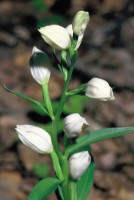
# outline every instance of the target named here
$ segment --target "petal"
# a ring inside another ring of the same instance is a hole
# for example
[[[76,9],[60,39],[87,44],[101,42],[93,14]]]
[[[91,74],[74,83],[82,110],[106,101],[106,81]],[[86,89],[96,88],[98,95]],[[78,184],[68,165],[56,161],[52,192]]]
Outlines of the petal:
[[[17,126],[16,130],[20,139],[24,144],[28,146],[32,149],[40,153],[48,153],[52,151],[53,149],[51,138],[49,134],[47,132],[40,128],[35,126],[29,125],[17,125]]]
[[[69,34],[66,29],[58,25],[48,25],[50,26],[46,26],[39,29],[39,31],[41,34],[46,43],[47,43],[54,48],[58,49],[60,50],[69,48],[69,47],[71,43],[70,37]]]

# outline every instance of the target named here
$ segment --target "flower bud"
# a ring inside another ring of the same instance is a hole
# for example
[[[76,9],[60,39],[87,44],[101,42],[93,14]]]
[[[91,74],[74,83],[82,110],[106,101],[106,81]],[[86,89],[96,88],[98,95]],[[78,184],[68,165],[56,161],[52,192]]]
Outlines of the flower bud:
[[[76,180],[80,178],[86,170],[90,164],[91,160],[91,156],[89,155],[88,151],[84,151],[82,152],[76,153],[72,155],[69,159],[69,164],[70,174],[72,178]]]
[[[73,32],[78,36],[84,33],[85,30],[89,21],[89,13],[84,11],[81,11],[77,12],[73,20],[72,27],[73,25]]]
[[[85,118],[81,117],[79,114],[75,113],[73,114],[71,114],[66,117],[63,122],[63,128],[65,133],[68,138],[71,138],[79,136],[84,132],[89,125],[87,121],[86,122]]]
[[[66,29],[58,25],[48,25],[50,26],[46,26],[39,29],[39,33],[40,32],[42,37],[45,41],[48,44],[52,47],[56,49],[61,50],[69,48],[69,47],[71,44],[70,36],[69,35]]]
[[[17,125],[16,130],[18,134],[18,136],[22,142],[23,143],[27,146],[39,153],[49,153],[53,151],[53,147],[50,135],[44,130],[41,128],[35,126],[29,125]]]
[[[30,67],[31,73],[33,77],[39,84],[43,85],[44,83],[48,83],[50,77],[50,73],[51,73],[49,69],[48,70],[47,65],[48,67],[50,66],[49,57],[44,52],[40,50],[35,47],[33,47],[32,55],[30,59]]]
[[[115,99],[113,93],[112,89],[109,85],[108,82],[102,79],[98,78],[92,78],[87,84],[85,95],[89,97],[97,99],[102,101],[113,100]]]

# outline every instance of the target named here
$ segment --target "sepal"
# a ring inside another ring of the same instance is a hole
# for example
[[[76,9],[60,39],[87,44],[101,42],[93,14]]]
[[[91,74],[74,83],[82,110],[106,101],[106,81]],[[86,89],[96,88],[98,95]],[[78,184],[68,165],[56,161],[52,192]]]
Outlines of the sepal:
[[[69,159],[69,165],[70,173],[71,177],[75,180],[79,180],[80,178],[84,173],[90,164],[91,160],[91,156],[89,155],[88,151],[81,151],[83,152],[79,152],[72,155]]]
[[[81,11],[77,12],[73,20],[72,27],[73,25],[73,31],[75,34],[79,36],[79,35],[83,34],[86,28],[89,21],[89,13],[84,11]]]
[[[33,47],[32,55],[30,59],[30,67],[31,73],[33,77],[40,85],[47,84],[49,80],[50,76],[51,73],[49,69],[50,65],[49,57],[42,51],[35,47]]]
[[[48,44],[52,47],[59,50],[68,49],[70,47],[71,43],[70,37],[66,29],[61,26],[57,25],[48,25],[50,26],[46,26],[39,29],[39,33],[40,32],[42,37],[45,41]]]
[[[15,128],[19,138],[22,142],[24,144],[29,147],[35,151],[39,153],[45,154],[46,153],[51,153],[53,151],[53,147],[50,135],[44,130],[41,128],[31,125],[23,124],[25,125],[17,125],[16,128]]]
[[[113,93],[113,91],[108,82],[102,79],[98,78],[94,77],[96,78],[92,78],[87,84],[86,90],[85,91],[85,95],[91,98],[92,98],[102,101],[114,100],[115,99]]]

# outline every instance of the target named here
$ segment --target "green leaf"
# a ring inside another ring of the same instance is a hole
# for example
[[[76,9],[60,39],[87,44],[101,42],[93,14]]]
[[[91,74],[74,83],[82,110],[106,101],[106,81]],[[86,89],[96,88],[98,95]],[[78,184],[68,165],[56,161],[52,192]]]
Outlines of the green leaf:
[[[125,127],[121,128],[108,128],[94,131],[88,134],[82,136],[76,140],[77,143],[69,147],[68,148],[66,151],[66,155],[68,156],[77,150],[78,150],[83,147],[93,143],[95,143],[102,140],[118,137],[123,135],[129,132],[130,132],[134,131],[134,127]]]
[[[72,90],[67,93],[69,95],[67,96],[78,95],[82,95],[83,94],[86,99],[88,97],[85,97],[85,93],[84,95],[85,89],[87,84],[83,84],[79,86],[75,89],[73,90]],[[89,96],[88,99],[89,101]]]
[[[40,124],[39,126],[48,132],[51,133],[52,129],[52,123],[50,122],[46,124],[41,125],[43,124]],[[57,132],[58,134],[62,133],[63,129],[63,120],[60,119],[58,123],[58,128]]]
[[[61,187],[59,184],[58,189],[58,190],[61,200],[64,200],[64,198]],[[58,195],[57,198],[58,200]]]
[[[67,62],[67,51],[66,50],[62,50],[61,55],[61,63],[64,65],[62,66],[66,66]]]
[[[86,199],[90,192],[92,188],[94,176],[94,162],[91,162],[91,163],[86,171],[78,182],[77,189],[77,194],[78,200],[86,200]]]
[[[58,179],[54,178],[46,178],[42,180],[36,184],[29,196],[28,200],[43,200],[48,197],[51,193],[53,193],[61,182]]]
[[[65,105],[64,104],[63,112],[66,114],[74,113],[78,113],[82,114],[84,109],[84,103],[86,103],[88,99],[87,97],[83,96],[76,95],[78,96],[73,96],[69,97]]]
[[[53,102],[52,100],[52,107],[55,114],[57,110],[59,105],[59,101],[58,100],[54,100]]]
[[[37,106],[33,104],[33,110],[40,115],[45,116],[47,116],[47,113],[45,113]],[[57,110],[59,105],[59,101],[55,100],[51,102],[53,103],[52,104],[53,111],[55,114]]]
[[[33,167],[33,173],[39,178],[44,178],[48,176],[49,172],[49,166],[48,165],[44,163],[40,164],[39,163],[35,163]]]
[[[86,200],[87,197],[91,190],[93,184],[94,174],[94,161],[92,161],[89,166],[85,173],[84,173],[80,179],[79,181],[78,179],[77,186],[77,196],[78,200]],[[86,148],[90,150],[88,150],[91,156],[91,149],[88,147]]]
[[[92,132],[86,135],[84,135],[76,140],[78,144],[79,142],[81,143],[83,143],[81,142],[89,144],[93,143],[103,140],[111,138],[118,137],[132,131],[134,131],[134,127],[124,127],[120,128],[108,128],[95,131]],[[87,142],[85,141],[86,139],[87,141]]]
[[[2,83],[2,87],[7,91],[13,94],[26,100],[30,102],[36,106],[43,111],[43,112],[48,114],[47,110],[46,110],[42,104],[41,102],[40,104],[40,102],[29,97],[21,94],[10,89],[3,84]]]
[[[68,72],[66,68],[62,66],[62,70],[61,68],[64,78],[65,82],[67,80]]]
[[[52,15],[54,16],[49,17],[51,16],[47,17],[44,18],[46,19],[42,19],[38,20],[37,24],[37,28],[39,28],[47,25],[54,24],[64,24],[66,22],[65,18],[64,18],[59,15]]]
[[[44,2],[46,1],[40,0],[36,1],[38,0],[31,0],[31,2],[34,8],[35,7],[38,11],[43,12],[44,12],[48,10],[48,7],[46,3]]]
[[[37,108],[43,111],[41,112],[45,112],[43,113],[48,114],[47,110],[46,110],[42,104],[40,102],[29,97],[19,93],[20,92],[16,92],[10,89],[4,85],[2,83],[2,87],[7,91],[17,96],[22,98],[23,99],[24,99],[30,102],[36,106],[39,107]]]
[[[44,113],[42,109],[40,109],[37,105],[33,104],[32,107],[32,111],[38,114],[39,115],[43,116],[47,116],[47,113]]]

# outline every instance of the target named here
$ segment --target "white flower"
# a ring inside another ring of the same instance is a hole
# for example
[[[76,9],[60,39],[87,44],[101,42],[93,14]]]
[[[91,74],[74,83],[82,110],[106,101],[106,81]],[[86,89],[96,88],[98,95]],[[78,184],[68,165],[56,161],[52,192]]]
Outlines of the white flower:
[[[31,73],[33,77],[38,83],[42,85],[46,83],[48,83],[50,77],[50,73],[51,73],[49,69],[46,67],[49,67],[50,66],[49,57],[42,51],[35,47],[33,47],[32,55],[30,59],[30,67]]]
[[[72,24],[69,24],[66,28],[66,29],[72,39],[73,36],[73,33]]]
[[[77,50],[81,44],[84,34],[84,31],[82,34],[78,36],[78,38],[75,48],[75,50]],[[73,38],[73,33],[72,24],[71,24],[67,26],[66,29],[68,32],[71,38]]]
[[[77,12],[73,20],[72,27],[73,25],[73,32],[77,35],[79,36],[84,33],[85,30],[89,21],[89,13],[84,11],[80,11],[78,12]]]
[[[17,125],[16,128],[15,128],[18,134],[18,136],[22,142],[23,143],[27,146],[39,153],[49,153],[53,151],[53,147],[50,135],[44,130],[41,128],[35,126],[29,125]]]
[[[45,41],[48,44],[54,48],[60,50],[66,49],[70,47],[71,43],[70,37],[66,29],[61,26],[57,25],[48,25],[50,26],[46,26],[39,29],[39,33],[40,32],[42,37]]]
[[[75,113],[73,114],[71,114],[66,117],[63,122],[63,128],[65,133],[68,138],[71,138],[79,136],[84,132],[89,125],[87,121],[86,122],[85,118],[81,117],[79,114]]]
[[[86,170],[90,164],[91,160],[91,156],[89,155],[88,151],[84,151],[82,152],[76,153],[72,155],[69,159],[69,166],[71,177],[76,180],[80,178]]]
[[[89,97],[97,99],[102,101],[113,100],[115,99],[113,93],[112,89],[109,85],[108,82],[102,79],[98,78],[92,78],[87,84],[85,95]]]

